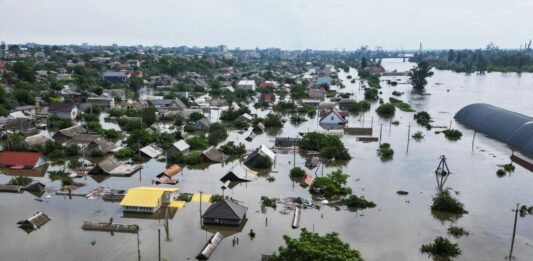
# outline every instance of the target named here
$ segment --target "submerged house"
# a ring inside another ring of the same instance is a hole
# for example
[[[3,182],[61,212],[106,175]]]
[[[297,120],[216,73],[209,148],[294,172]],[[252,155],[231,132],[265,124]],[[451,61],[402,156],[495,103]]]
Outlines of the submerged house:
[[[87,133],[87,130],[81,126],[74,126],[63,129],[62,129],[55,133],[51,138],[59,142],[63,142],[73,138],[74,136],[78,134]]]
[[[327,113],[320,119],[319,124],[326,125],[346,125],[348,121],[347,122],[346,116],[335,110],[332,110]]]
[[[140,152],[147,156],[151,158],[155,158],[163,154],[164,151],[158,146],[154,144],[150,144],[140,149]]]
[[[88,175],[100,175],[123,176],[128,176],[141,169],[142,165],[138,164],[126,164],[122,163],[117,159],[113,156],[109,156],[104,160],[98,163],[94,168],[89,171]]]
[[[225,199],[212,204],[211,204],[202,216],[203,224],[218,225],[239,226],[245,217],[248,208],[232,200]]]
[[[252,179],[256,177],[257,173],[257,172],[240,165],[236,165],[226,173],[220,180],[220,181],[224,183],[228,181],[233,182],[247,182],[252,181]]]
[[[253,131],[256,132],[264,132],[266,128],[265,127],[263,123],[259,122],[259,123],[253,125]]]
[[[215,147],[213,146],[210,147],[202,152],[202,156],[208,161],[217,163],[221,163],[225,161],[228,157],[228,156],[223,153]]]
[[[298,146],[299,144],[299,140],[296,136],[296,138],[290,137],[276,137],[275,142],[275,146],[278,147],[291,147]]]
[[[31,169],[36,168],[42,165],[46,164],[46,162],[41,156],[41,152],[23,152],[5,151],[0,154],[0,167],[3,167],[15,169]]]
[[[244,164],[251,166],[254,166],[258,156],[266,157],[268,158],[273,162],[275,161],[276,155],[274,152],[264,145],[262,145],[253,152],[244,160]]]
[[[19,224],[21,228],[24,228],[37,229],[41,227],[52,219],[49,216],[44,213],[40,211],[39,211],[34,214],[34,215],[27,219],[18,221],[17,224]]]
[[[156,183],[163,184],[172,184],[172,185],[177,183],[177,180],[172,179],[174,176],[183,171],[182,167],[176,164],[174,164],[167,169],[165,170],[161,173],[157,175]]]
[[[86,152],[91,153],[99,152],[100,153],[105,154],[112,153],[120,149],[120,147],[114,143],[108,141],[103,138],[96,138],[88,143],[86,147]]]
[[[172,144],[167,150],[167,158],[171,156],[175,153],[181,153],[185,154],[189,152],[190,150],[190,146],[186,141],[182,139]]]
[[[124,212],[146,213],[150,214],[155,212],[161,208],[165,204],[170,204],[174,195],[178,192],[177,188],[149,187],[138,187],[134,188],[130,188],[120,203],[120,206],[122,206]]]

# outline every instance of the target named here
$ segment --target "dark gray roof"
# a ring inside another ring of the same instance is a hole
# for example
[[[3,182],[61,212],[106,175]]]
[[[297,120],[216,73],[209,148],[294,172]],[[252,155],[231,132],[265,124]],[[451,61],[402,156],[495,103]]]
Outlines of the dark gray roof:
[[[48,113],[53,113],[66,112],[70,112],[76,107],[74,104],[58,103],[53,103],[49,105]]]
[[[125,71],[105,71],[103,74],[104,77],[125,77],[126,75]]]
[[[219,163],[224,162],[227,158],[227,156],[223,153],[217,149],[213,146],[211,146],[211,147],[203,151],[202,154],[211,161]]]
[[[203,218],[232,219],[234,220],[239,219],[239,220],[243,218],[248,208],[241,205],[231,200],[224,199],[213,204],[206,210],[202,216]]]
[[[528,116],[483,103],[475,103],[467,106],[458,111],[454,118],[458,121],[466,126],[500,141],[515,147],[520,150],[530,153],[533,153],[533,118]]]

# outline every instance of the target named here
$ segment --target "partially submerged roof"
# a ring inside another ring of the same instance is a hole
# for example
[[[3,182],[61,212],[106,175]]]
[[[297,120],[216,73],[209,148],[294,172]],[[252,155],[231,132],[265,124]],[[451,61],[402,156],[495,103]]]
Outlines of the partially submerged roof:
[[[41,157],[41,152],[19,152],[9,151],[5,151],[0,154],[0,165],[11,167],[12,166],[34,167],[38,164]]]
[[[224,199],[213,204],[206,210],[202,216],[202,218],[217,219],[224,219],[241,220],[245,215],[248,208],[239,204],[235,201]]]
[[[150,144],[140,149],[141,152],[151,158],[154,158],[160,156],[162,153],[163,155],[163,150],[161,148],[154,144]]]
[[[19,221],[18,224],[22,227],[26,227],[30,228],[37,229],[44,225],[46,223],[52,219],[49,216],[44,213],[40,211],[39,211],[29,218],[28,219]]]
[[[62,129],[57,132],[71,138],[77,134],[84,133],[88,132],[87,131],[86,129],[81,126],[74,126],[63,129]]]
[[[160,203],[162,199],[164,193],[168,192],[172,193],[180,191],[176,188],[156,187],[138,187],[134,188],[130,188],[120,203],[121,206],[151,207],[157,207]]]
[[[466,106],[458,111],[454,117],[456,120],[470,128],[488,135],[489,136],[525,152],[529,153],[533,153],[533,118],[528,116],[483,103],[477,103]]]
[[[114,143],[111,142],[106,140],[103,138],[97,138],[93,140],[86,146],[91,147],[96,147],[100,149],[104,154],[107,153],[116,151],[120,147]]]
[[[123,176],[130,175],[135,172],[141,168],[141,164],[123,164],[117,159],[113,156],[110,156],[96,165],[94,168],[89,171],[89,174],[93,175],[96,174],[103,174],[119,176]]]
[[[258,148],[246,158],[244,162],[248,162],[249,160],[253,158],[257,155],[261,155],[261,156],[270,158],[271,161],[274,161],[276,156],[276,155],[274,152],[264,145],[260,145],[260,147]]]
[[[236,165],[226,173],[220,180],[220,181],[224,182],[228,181],[241,182],[246,182],[250,181],[257,176],[257,172],[249,169],[241,165]]]
[[[182,139],[172,144],[172,146],[178,150],[178,151],[182,152],[187,150],[191,147],[190,146],[186,141]]]
[[[227,156],[216,148],[217,147],[212,146],[211,147],[203,151],[202,154],[204,156],[211,161],[214,162],[220,163],[225,161],[227,158]]]
[[[169,168],[164,171],[163,174],[168,177],[171,177],[177,174],[182,171],[182,167],[176,164],[174,164]]]
[[[48,141],[53,141],[53,139],[42,134],[38,134],[30,136],[29,136],[25,138],[25,141],[28,145],[32,146],[37,145],[43,145]]]

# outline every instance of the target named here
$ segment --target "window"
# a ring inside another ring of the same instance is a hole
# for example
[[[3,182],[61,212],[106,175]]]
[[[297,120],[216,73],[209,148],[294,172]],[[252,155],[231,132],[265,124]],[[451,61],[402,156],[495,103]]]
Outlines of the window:
[[[331,118],[332,122],[334,119],[333,115]]]

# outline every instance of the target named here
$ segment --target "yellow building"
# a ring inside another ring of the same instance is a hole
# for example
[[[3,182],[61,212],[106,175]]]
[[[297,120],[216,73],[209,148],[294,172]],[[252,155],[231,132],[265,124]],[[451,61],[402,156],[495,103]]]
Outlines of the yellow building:
[[[135,188],[130,188],[123,199],[120,204],[125,212],[148,213],[153,213],[157,211],[163,204],[171,204],[173,200],[172,199],[175,193],[179,191],[177,188],[151,187],[139,187]]]

